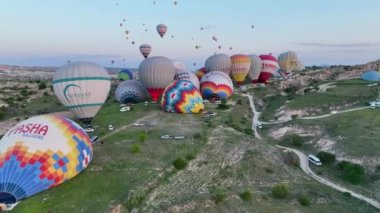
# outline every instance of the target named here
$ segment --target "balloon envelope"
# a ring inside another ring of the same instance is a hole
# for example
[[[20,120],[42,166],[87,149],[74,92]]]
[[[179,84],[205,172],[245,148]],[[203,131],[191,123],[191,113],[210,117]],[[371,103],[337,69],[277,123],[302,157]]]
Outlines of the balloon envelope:
[[[184,71],[178,70],[175,75],[174,80],[187,80],[191,82],[199,91],[200,88],[200,82],[198,78],[195,74],[195,73],[188,71]]]
[[[259,56],[263,63],[262,66],[261,72],[259,78],[259,82],[262,83],[268,83],[269,80],[274,73],[278,68],[279,66],[275,57],[270,54],[266,55],[261,55]]]
[[[166,34],[167,30],[167,26],[164,24],[161,24],[157,25],[156,29],[158,33],[161,37],[161,38]]]
[[[86,168],[92,159],[93,150],[90,139],[86,132],[76,123],[66,118],[54,115],[44,115],[42,116],[34,117],[19,123],[9,130],[0,141],[0,203],[14,203],[40,192],[58,185],[70,179],[78,174]]]
[[[86,122],[91,120],[97,113],[108,97],[111,85],[111,79],[107,71],[102,67],[94,63],[88,62],[76,62],[65,65],[55,72],[53,80],[53,86],[54,92],[62,104],[72,111],[76,116],[78,118]]]
[[[239,85],[243,83],[246,77],[250,70],[251,66],[251,60],[249,56],[241,54],[239,54],[231,56],[231,60],[232,64],[231,69],[231,75],[232,77],[236,82]]]
[[[230,74],[231,64],[231,60],[229,56],[225,54],[216,54],[212,56],[211,56],[207,59],[205,63],[206,71],[208,72],[217,71],[221,71],[227,74],[228,75]]]
[[[140,50],[141,54],[145,57],[143,58],[147,58],[148,57],[150,53],[152,48],[151,47],[149,44],[144,44],[140,45]]]
[[[362,79],[368,81],[380,81],[380,72],[374,71],[366,71],[368,72],[364,72],[361,76]]]
[[[176,71],[186,71],[187,69],[186,65],[182,62],[180,61],[173,61],[173,65],[174,65]]]
[[[256,55],[249,55],[249,56],[251,60],[251,65],[250,70],[248,74],[248,76],[252,82],[253,83],[257,83],[258,79],[260,75],[263,62],[262,61],[260,57]]]
[[[118,74],[118,78],[122,81],[131,80],[133,79],[133,75],[132,71],[127,69],[125,69],[121,70]]]
[[[139,77],[141,81],[148,91],[153,100],[154,101],[158,101],[164,90],[169,84],[173,81],[175,73],[175,69],[172,61],[164,57],[159,56],[157,57],[151,57],[146,59],[140,64],[139,69]]]
[[[162,97],[161,101],[161,105],[164,111],[174,113],[201,113],[204,109],[203,100],[201,95],[199,91],[190,81],[184,80],[176,80],[169,85],[165,90]]]
[[[291,72],[296,68],[298,59],[297,56],[297,54],[293,51],[289,51],[283,53],[278,56],[278,62],[280,67],[282,71],[289,72]]]
[[[206,68],[204,67],[199,69],[195,72],[195,73],[199,80],[201,80],[201,79],[206,73]]]
[[[208,73],[202,77],[200,84],[201,84],[201,92],[203,97],[207,99],[227,99],[232,96],[233,92],[233,84],[231,79],[228,75],[223,72],[219,71],[215,71]]]
[[[118,102],[123,103],[133,102],[135,103],[146,100],[147,99],[149,95],[146,89],[142,83],[138,81],[134,80],[128,80],[119,84],[115,92],[115,98]]]

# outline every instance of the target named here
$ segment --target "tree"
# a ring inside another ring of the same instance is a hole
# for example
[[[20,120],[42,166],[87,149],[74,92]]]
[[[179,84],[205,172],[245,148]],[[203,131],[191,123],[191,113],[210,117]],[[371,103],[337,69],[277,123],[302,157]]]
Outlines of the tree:
[[[361,165],[353,163],[347,161],[343,161],[339,163],[338,162],[338,167],[342,172],[342,178],[347,181],[353,184],[358,184],[364,181],[365,176],[365,172],[363,167]]]
[[[47,87],[47,86],[45,82],[40,82],[38,85],[38,89],[40,90],[48,88]]]
[[[335,162],[336,158],[334,154],[328,152],[322,151],[321,151],[317,153],[317,157],[320,159],[323,164],[331,164]]]
[[[239,194],[239,196],[242,200],[247,202],[252,200],[252,194],[249,190],[245,190],[245,191]]]
[[[310,204],[310,199],[306,194],[302,194],[300,195],[299,195],[297,199],[299,203],[303,206],[309,206]]]
[[[178,158],[173,162],[173,166],[174,165],[176,169],[181,170],[185,168],[186,168],[187,164],[187,163],[184,159],[180,158]]]

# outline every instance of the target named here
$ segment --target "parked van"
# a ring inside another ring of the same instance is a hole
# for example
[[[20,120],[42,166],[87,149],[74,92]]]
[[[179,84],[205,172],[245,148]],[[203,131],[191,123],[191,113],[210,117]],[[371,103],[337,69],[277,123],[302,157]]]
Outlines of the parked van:
[[[313,155],[308,155],[308,160],[314,164],[314,165],[321,166],[322,164],[319,158]]]

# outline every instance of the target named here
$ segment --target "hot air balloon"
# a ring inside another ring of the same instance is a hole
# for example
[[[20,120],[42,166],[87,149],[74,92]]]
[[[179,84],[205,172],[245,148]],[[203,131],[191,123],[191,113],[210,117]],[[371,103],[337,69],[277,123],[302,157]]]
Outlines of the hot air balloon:
[[[219,51],[222,47],[221,45],[218,45],[218,46]]]
[[[150,53],[152,48],[151,47],[149,44],[144,44],[140,45],[140,50],[141,54],[145,57],[143,58],[147,58],[148,57]]]
[[[294,70],[295,71],[303,71],[305,68],[305,66],[302,61],[298,60],[297,59],[297,64]]]
[[[177,5],[178,2],[176,1],[174,1],[174,5]]]
[[[262,61],[262,67],[258,82],[263,83],[268,83],[270,78],[273,74],[275,72],[276,72],[279,67],[278,63],[276,58],[270,54],[266,55],[261,55],[259,56]]]
[[[201,80],[201,79],[206,73],[206,68],[204,67],[202,68],[197,70],[195,73],[199,80]]]
[[[212,38],[216,43],[218,40],[216,36],[213,36]]]
[[[167,26],[164,24],[161,24],[157,25],[156,29],[158,33],[161,37],[161,38],[166,34],[167,30]]]
[[[129,31],[127,30],[125,30],[125,34],[128,35],[129,33]]]
[[[123,103],[133,102],[134,103],[140,102],[146,100],[149,96],[149,95],[146,89],[142,83],[138,81],[134,80],[128,80],[119,84],[115,92],[115,98],[118,102]]]
[[[118,74],[118,76],[119,80],[124,81],[128,80],[132,80],[133,79],[133,75],[132,71],[127,69],[125,69],[121,70]]]
[[[251,65],[250,70],[248,74],[248,76],[252,82],[253,83],[257,83],[261,72],[263,62],[262,61],[260,57],[255,55],[249,55],[249,56],[251,60]]]
[[[168,58],[157,56],[159,57],[151,57],[146,59],[140,64],[139,69],[139,76],[142,82],[147,89],[153,100],[153,101],[157,102],[162,94],[164,90],[173,80],[175,73],[175,69],[173,64],[171,60],[167,59]]]
[[[251,61],[249,56],[241,54],[239,54],[231,56],[231,60],[232,64],[231,69],[231,75],[238,85],[241,85],[244,81],[246,77],[250,70],[251,65]]]
[[[80,120],[86,123],[90,123],[91,120],[97,113],[106,100],[110,91],[111,79],[107,71],[102,67],[94,63],[88,62],[76,62],[65,65],[54,73],[53,84],[54,93],[63,105],[73,112]]]
[[[204,111],[203,99],[199,91],[190,81],[184,80],[176,80],[169,85],[165,90],[162,97],[161,101],[161,105],[164,111],[172,113],[200,113]]]
[[[216,54],[212,56],[211,56],[206,60],[205,65],[207,72],[217,71],[221,71],[227,74],[228,76],[230,73],[231,65],[231,61],[229,56],[225,54]]]
[[[131,42],[133,46],[135,43],[135,41],[134,41]]]
[[[380,73],[376,71],[375,71],[371,70],[373,71],[368,71],[363,73],[361,76],[362,79],[368,81],[380,81]]]
[[[200,82],[198,78],[195,73],[189,71],[183,70],[176,70],[176,74],[175,75],[174,80],[185,80],[190,81],[199,91],[200,87]]]
[[[55,115],[42,115],[25,120],[17,124],[6,133],[0,141],[0,203],[11,204],[58,185],[74,177],[87,168],[92,159],[93,151],[91,141],[86,132],[76,123],[66,118]]]
[[[116,62],[113,60],[111,60],[111,64],[114,64]]]
[[[179,71],[185,71],[187,70],[186,66],[183,62],[179,61],[173,61],[173,64],[175,68],[176,72]]]
[[[202,96],[207,99],[214,100],[227,99],[232,96],[233,92],[233,84],[231,79],[228,75],[223,72],[219,71],[212,71],[203,76],[200,82],[201,92]]]
[[[278,56],[278,63],[282,71],[287,72],[285,73],[289,73],[291,72],[296,68],[298,59],[296,53],[292,51],[288,51],[283,53]]]

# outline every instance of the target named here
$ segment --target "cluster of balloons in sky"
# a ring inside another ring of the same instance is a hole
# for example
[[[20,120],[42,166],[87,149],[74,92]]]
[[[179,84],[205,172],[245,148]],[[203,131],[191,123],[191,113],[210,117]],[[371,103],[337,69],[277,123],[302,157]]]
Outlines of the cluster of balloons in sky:
[[[233,81],[239,86],[245,81],[246,75],[254,83],[258,82],[267,83],[271,75],[280,67],[285,72],[290,72],[297,68],[297,55],[293,52],[287,52],[279,56],[278,60],[270,54],[257,56],[238,54],[230,57],[224,54],[219,54],[211,56],[206,60],[205,67],[196,72],[188,71],[183,63],[178,61],[173,61],[161,56],[148,58],[142,61],[138,70],[139,80],[135,79],[134,74],[128,70],[121,70],[118,75],[120,82],[115,91],[115,99],[121,103],[136,102],[143,101],[151,97],[153,101],[160,103],[163,110],[170,113],[200,113],[204,111],[203,99],[215,100],[220,99],[227,99],[232,96],[234,89]],[[14,203],[42,191],[58,185],[77,175],[86,168],[92,159],[93,151],[90,138],[80,125],[66,118],[54,115],[43,115],[28,119],[17,124],[6,133],[0,141],[0,203]],[[72,111],[79,120],[86,124],[90,123],[107,99],[111,88],[111,78],[106,69],[94,63],[88,62],[73,62],[63,66],[55,72],[52,83],[55,94],[62,104]]]

